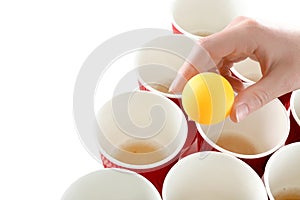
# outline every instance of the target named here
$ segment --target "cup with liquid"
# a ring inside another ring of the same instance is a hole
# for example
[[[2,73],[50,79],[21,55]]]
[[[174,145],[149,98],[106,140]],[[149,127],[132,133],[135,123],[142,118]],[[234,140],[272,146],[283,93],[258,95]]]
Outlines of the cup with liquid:
[[[172,17],[172,28],[174,33],[180,33],[192,38],[197,39],[204,37],[217,32],[221,30],[227,26],[233,19],[242,14],[243,8],[242,3],[237,0],[229,0],[225,1],[213,0],[208,1],[206,0],[174,0],[172,3],[171,13]]]
[[[159,37],[146,43],[143,47],[138,50],[135,60],[136,69],[139,83],[140,89],[149,91],[160,94],[170,99],[176,103],[181,108],[181,94],[169,92],[169,88],[171,84],[175,78],[179,69],[184,63],[188,57],[191,51],[195,47],[195,42],[189,38],[185,36],[181,35],[167,35],[165,36]]]
[[[299,157],[300,153],[300,142],[287,145],[281,148],[271,156],[266,166],[264,176],[264,180],[265,184],[270,200],[300,200],[300,161]]]
[[[290,105],[291,114],[290,117],[291,128],[289,137],[287,143],[288,144],[295,142],[300,142],[300,91],[299,89],[294,91],[293,91],[291,96]]]
[[[283,105],[278,99],[274,99],[274,100],[252,113],[239,123],[232,122],[229,117],[219,124],[207,125],[196,124],[203,141],[202,146],[202,150],[215,150],[233,155],[241,159],[247,163],[261,176],[263,175],[265,166],[268,159],[271,154],[284,145],[289,134],[290,125],[288,114]]]
[[[97,114],[97,119],[100,131],[97,136],[97,140],[99,151],[98,159],[100,156],[105,168],[125,168],[136,172],[142,175],[152,182],[160,193],[164,178],[171,166],[176,162],[185,143],[187,136],[187,123],[184,115],[180,108],[169,99],[154,93],[143,91],[136,91],[116,95],[102,107]]]
[[[242,161],[231,155],[219,152],[207,151],[196,153],[185,157],[173,166],[167,175],[164,183],[162,196],[164,200],[185,200],[183,199],[192,200],[200,199],[215,200],[230,200],[234,199],[253,200],[266,200],[268,199],[264,185],[262,181],[252,168]]]
[[[166,36],[160,37],[150,41],[143,46],[138,52],[135,58],[135,62],[138,80],[139,85],[141,90],[147,91],[164,96],[164,97],[168,98],[174,102],[182,109],[181,94],[173,93],[169,92],[169,87],[175,78],[179,69],[187,59],[191,51],[195,47],[195,42],[189,38],[183,35],[175,35],[171,34]],[[181,158],[189,154],[194,153],[199,151],[199,146],[198,135],[197,129],[195,125],[192,121],[188,121],[188,136],[185,144],[183,149],[181,153]]]
[[[102,199],[113,200],[142,200],[161,200],[160,195],[152,183],[142,176],[138,174],[128,170],[122,169],[114,169],[104,169],[93,172],[86,175],[80,178],[70,185],[68,189],[64,193],[61,200],[98,200]]]

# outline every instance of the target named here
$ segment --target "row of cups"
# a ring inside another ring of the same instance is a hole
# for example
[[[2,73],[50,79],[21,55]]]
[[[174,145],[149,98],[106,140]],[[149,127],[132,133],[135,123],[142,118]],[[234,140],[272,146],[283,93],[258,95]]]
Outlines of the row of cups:
[[[172,23],[173,33],[182,33],[178,35],[167,35],[156,38],[144,44],[134,56],[135,69],[133,71],[136,75],[133,79],[130,73],[119,85],[126,88],[128,77],[137,83],[137,89],[129,92],[118,92],[97,111],[97,119],[100,130],[96,135],[80,132],[80,136],[88,150],[96,147],[96,151],[90,151],[93,155],[106,169],[94,172],[81,178],[70,186],[63,196],[62,200],[103,199],[162,199],[167,200],[204,198],[211,199],[267,199],[267,192],[271,200],[281,191],[285,192],[292,190],[297,193],[300,187],[299,160],[296,155],[300,153],[300,120],[300,91],[294,91],[290,99],[289,94],[274,100],[260,109],[253,113],[240,123],[233,123],[229,118],[218,124],[206,126],[189,121],[181,106],[181,95],[167,93],[168,89],[178,70],[189,56],[191,49],[195,47],[195,40],[208,34],[217,32],[223,28],[234,18],[239,15],[240,3],[234,0],[221,2],[216,0],[209,1],[199,0],[174,0],[172,9],[173,19]],[[231,71],[247,85],[253,84],[262,77],[259,64],[248,59],[232,67]],[[128,65],[120,57],[121,65]],[[263,176],[265,187],[261,178]]]
[[[147,200],[161,200],[204,199],[216,200],[221,199],[243,199],[247,200],[258,199],[263,200],[268,198],[267,193],[270,199],[299,199],[300,191],[299,177],[300,173],[299,169],[300,165],[299,155],[300,153],[300,142],[283,147],[272,155],[267,164],[264,179],[266,191],[262,179],[246,164],[235,157],[228,154],[211,151],[195,153],[184,158],[174,165],[167,175],[163,187],[162,197],[149,180],[138,174],[129,170],[112,168],[96,171],[82,177],[72,184],[64,194],[62,199],[67,200],[100,199],[121,200],[138,200],[142,199]]]

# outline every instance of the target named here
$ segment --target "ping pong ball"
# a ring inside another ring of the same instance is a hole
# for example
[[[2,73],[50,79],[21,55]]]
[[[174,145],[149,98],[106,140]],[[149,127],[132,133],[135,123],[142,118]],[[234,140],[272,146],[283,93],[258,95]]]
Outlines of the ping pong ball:
[[[205,72],[206,73],[201,73],[193,77],[188,81],[183,90],[182,95],[182,104],[185,111],[188,116],[192,120],[204,125],[214,124],[218,123],[224,120],[230,113],[234,100],[234,92],[232,87],[228,81],[224,77],[220,75],[215,73]]]

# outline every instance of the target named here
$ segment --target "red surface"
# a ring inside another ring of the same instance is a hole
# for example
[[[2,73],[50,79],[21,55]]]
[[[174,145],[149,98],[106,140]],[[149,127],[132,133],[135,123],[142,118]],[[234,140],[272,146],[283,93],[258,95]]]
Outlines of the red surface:
[[[182,33],[177,29],[176,28],[172,23],[172,29],[174,34],[184,34]]]
[[[290,118],[290,125],[291,125],[290,129],[290,133],[286,142],[286,144],[292,144],[290,143],[300,142],[300,127],[297,123],[293,116],[292,115],[291,113]]]
[[[288,110],[290,106],[290,101],[291,93],[288,93],[284,95],[279,97],[278,99],[281,101],[284,106],[285,106],[286,110]]]
[[[286,145],[289,144],[296,142],[300,142],[300,127],[297,123],[292,114],[291,112],[290,115],[290,132],[286,142]],[[284,95],[278,98],[280,99],[280,100],[286,108],[288,110],[290,106],[290,101],[291,93],[289,93]]]

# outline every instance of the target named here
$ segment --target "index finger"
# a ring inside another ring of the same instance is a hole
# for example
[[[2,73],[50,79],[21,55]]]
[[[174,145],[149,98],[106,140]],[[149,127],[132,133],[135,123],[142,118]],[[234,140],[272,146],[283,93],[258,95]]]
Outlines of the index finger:
[[[187,60],[180,69],[177,76],[171,85],[170,90],[177,93],[182,91],[184,86],[189,79],[198,73],[208,71],[213,68],[217,67],[223,67],[217,65],[224,59],[231,60],[235,60],[240,58],[241,56],[244,57],[252,56],[257,48],[257,36],[253,30],[257,28],[257,22],[248,19],[238,25],[231,28],[225,29],[222,31],[206,37],[199,41],[199,43],[195,46]]]
[[[184,63],[180,69],[179,69],[176,77],[172,83],[169,90],[170,91],[174,93],[178,93],[182,91],[187,81],[195,75],[201,72],[210,71],[216,71],[216,65],[212,59],[211,58],[207,50],[203,48],[201,44],[197,43],[193,48],[191,51],[190,55],[186,59]]]

